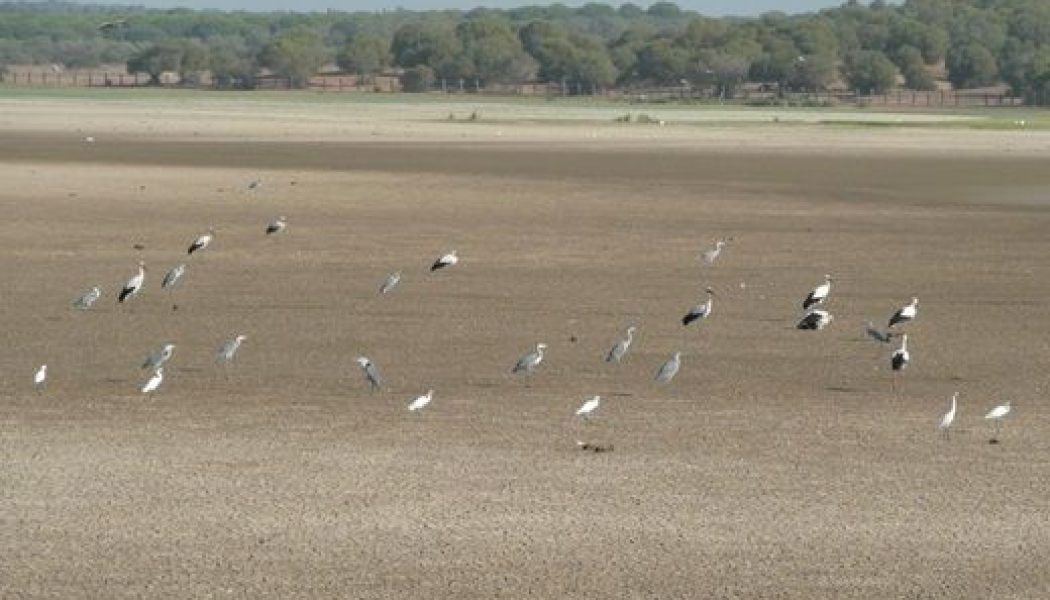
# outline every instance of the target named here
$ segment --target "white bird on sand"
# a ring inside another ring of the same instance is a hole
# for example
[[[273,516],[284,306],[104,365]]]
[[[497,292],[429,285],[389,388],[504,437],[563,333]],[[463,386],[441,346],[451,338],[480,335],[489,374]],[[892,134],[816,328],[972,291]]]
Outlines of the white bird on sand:
[[[608,353],[606,358],[606,362],[621,362],[627,353],[633,341],[633,335],[636,330],[635,326],[629,326],[626,331],[626,337],[615,344]]]
[[[158,367],[154,372],[152,376],[145,384],[140,391],[144,394],[152,395],[159,387],[163,381],[163,367]]]
[[[456,249],[442,256],[433,263],[430,270],[433,272],[443,268],[453,266],[457,264],[459,260]]]
[[[703,260],[708,264],[712,264],[717,260],[726,244],[726,239],[719,239],[715,244],[713,248],[709,249],[703,253]]]
[[[913,297],[910,303],[897,310],[892,316],[889,321],[888,327],[891,328],[900,323],[905,323],[914,319],[917,315],[917,309],[918,299]]]
[[[269,223],[265,230],[266,235],[273,235],[281,233],[287,228],[286,216],[279,216],[277,219]]]
[[[891,366],[894,371],[901,371],[905,369],[910,361],[910,354],[907,348],[908,334],[901,335],[902,340],[901,345],[898,349],[894,351],[891,357]]]
[[[380,389],[381,385],[381,379],[377,369],[369,358],[362,356],[356,359],[362,370],[366,379],[369,383],[372,391]]]
[[[227,363],[231,362],[242,344],[247,338],[247,336],[242,334],[228,340],[221,346],[217,354],[217,361],[223,363]]]
[[[74,300],[73,307],[79,310],[89,310],[100,297],[102,292],[100,288],[96,286],[86,291]]]
[[[386,294],[394,289],[400,282],[402,275],[401,270],[388,275],[380,287],[379,291],[381,295]]]
[[[138,294],[143,286],[145,274],[145,265],[144,261],[139,261],[137,274],[130,278],[124,285],[118,297],[118,302],[122,303]]]
[[[163,347],[149,354],[144,361],[141,366],[142,369],[156,369],[160,367],[172,357],[176,345],[172,343],[166,343]]]
[[[43,387],[46,382],[47,376],[47,366],[48,365],[44,364],[39,367],[34,376],[34,385],[39,389]]]
[[[207,248],[213,240],[215,235],[214,228],[209,228],[208,232],[197,237],[187,250],[187,254],[192,255],[194,252],[201,251]]]
[[[713,306],[713,298],[714,292],[709,286],[706,290],[707,297],[705,302],[694,306],[682,317],[682,325],[686,326],[695,321],[700,320],[704,320],[709,317]]]
[[[596,395],[579,407],[575,414],[577,416],[589,417],[600,405],[601,397]]]
[[[822,330],[833,321],[833,316],[827,311],[819,309],[812,309],[804,315],[796,325],[797,329],[804,330]]]
[[[832,277],[826,273],[824,282],[812,290],[803,301],[802,308],[808,310],[814,305],[824,303],[828,297],[831,289]]]
[[[535,351],[528,353],[521,357],[512,370],[513,373],[525,372],[526,374],[530,373],[543,361],[544,355],[544,351],[548,346],[544,343],[537,343]]]
[[[186,264],[180,264],[168,271],[162,281],[162,289],[168,289],[173,287],[179,282],[186,270]]]
[[[669,383],[675,376],[679,370],[681,365],[681,352],[676,352],[672,357],[661,366],[656,375],[655,381],[659,383]]]
[[[950,428],[954,421],[957,409],[957,405],[958,391],[952,396],[949,410],[943,415],[938,427],[939,429],[943,431],[946,437],[948,437]]]
[[[995,431],[990,443],[998,443],[998,439],[1001,428],[1002,421],[1011,411],[1011,403],[1009,402],[1004,403],[1004,404],[997,406],[991,410],[985,415],[984,419],[990,419],[995,421]]]
[[[417,397],[408,407],[408,411],[419,411],[430,403],[433,394],[433,390],[431,389],[424,395]]]

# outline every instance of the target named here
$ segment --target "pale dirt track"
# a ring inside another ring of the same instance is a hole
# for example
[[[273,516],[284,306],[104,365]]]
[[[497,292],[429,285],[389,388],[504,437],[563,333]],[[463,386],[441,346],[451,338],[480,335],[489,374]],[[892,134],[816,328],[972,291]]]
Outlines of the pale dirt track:
[[[916,597],[1037,598],[1050,596],[1050,402],[1046,401],[1050,314],[1050,172],[1039,158],[845,157],[600,145],[165,142],[130,136],[84,145],[77,135],[7,133],[0,151],[4,347],[0,351],[0,596],[40,598],[200,597],[457,598]],[[887,351],[861,339],[862,319],[883,319],[914,294],[920,298],[920,319],[910,326],[913,358],[901,396],[891,393]],[[827,271],[835,275],[832,329],[819,333],[796,332],[797,302]],[[214,248],[192,259],[173,311],[158,282],[194,236],[212,224],[220,228]],[[137,395],[143,354],[167,339],[179,344],[166,383],[152,402]],[[118,310],[112,294],[142,256],[150,268],[145,295]],[[550,344],[548,360],[527,385],[508,376],[514,361],[539,340]],[[684,332],[677,320],[708,284],[720,292],[710,321]],[[609,368],[600,359],[629,323],[639,324],[639,336],[624,366]],[[228,377],[212,363],[217,344],[237,331],[250,335]],[[997,447],[980,415],[1004,399],[1017,404]],[[369,395],[353,361],[363,352],[384,372],[389,389]],[[934,427],[954,390],[962,399],[955,437],[945,442]],[[735,236],[720,265],[704,270],[695,255],[721,234]],[[96,311],[74,314],[67,305],[80,290],[98,283],[106,292]],[[667,388],[650,383],[658,364],[680,348],[683,370]],[[592,393],[606,398],[593,423],[580,424],[570,414]],[[463,257],[457,268],[430,276],[429,261],[452,247]],[[42,396],[30,390],[30,376],[41,361],[50,364],[53,382]],[[374,294],[387,271],[404,269],[403,285],[387,298]],[[263,225],[280,213],[291,222],[284,238],[263,239]],[[431,386],[436,398],[423,414],[407,414],[406,403]],[[614,444],[614,452],[594,456],[574,449],[577,438]]]

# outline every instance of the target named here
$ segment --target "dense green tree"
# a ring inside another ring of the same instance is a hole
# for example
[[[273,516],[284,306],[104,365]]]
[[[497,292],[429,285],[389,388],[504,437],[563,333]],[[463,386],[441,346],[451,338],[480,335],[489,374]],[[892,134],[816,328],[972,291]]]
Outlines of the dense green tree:
[[[184,48],[181,40],[173,39],[168,39],[150,45],[127,60],[127,70],[131,73],[145,73],[149,75],[151,84],[159,85],[161,75],[165,72],[174,72],[180,69]]]
[[[998,67],[995,57],[989,49],[976,42],[972,42],[958,48],[953,48],[949,53],[947,60],[950,81],[958,88],[966,88],[981,87],[991,85],[998,81]]]
[[[387,40],[375,34],[364,33],[356,36],[340,50],[336,57],[336,61],[340,68],[347,72],[363,75],[379,72],[390,64],[390,44]]]
[[[281,34],[260,53],[260,63],[273,71],[276,75],[287,78],[293,87],[304,87],[309,83],[309,79],[322,67],[329,56],[329,51],[324,45],[321,37],[317,32],[305,27],[296,27]]]
[[[895,61],[904,79],[904,86],[912,90],[931,91],[936,89],[936,82],[927,67],[921,51],[913,46],[904,46],[897,50]]]
[[[851,88],[864,95],[884,93],[895,86],[898,73],[896,65],[880,51],[859,51],[848,56],[843,66],[843,73]]]

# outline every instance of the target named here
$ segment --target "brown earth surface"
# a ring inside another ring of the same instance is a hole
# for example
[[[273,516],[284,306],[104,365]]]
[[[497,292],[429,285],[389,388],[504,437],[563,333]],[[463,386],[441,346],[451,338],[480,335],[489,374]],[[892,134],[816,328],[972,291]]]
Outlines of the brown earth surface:
[[[585,598],[845,597],[1050,598],[1050,403],[1046,398],[1050,344],[1050,169],[1042,156],[851,153],[764,152],[759,148],[652,147],[630,144],[169,141],[138,136],[104,137],[90,145],[74,134],[8,132],[0,143],[3,347],[0,354],[0,598]],[[912,359],[899,393],[891,390],[888,347],[864,339],[862,321],[884,321],[913,295],[920,298],[920,317],[908,326]],[[836,277],[829,308],[837,319],[825,332],[797,332],[798,302],[828,272]],[[160,390],[151,400],[139,395],[144,354],[169,340],[178,345]],[[718,293],[710,320],[684,329],[678,320],[710,284]],[[120,307],[113,296],[142,258],[149,269],[145,293]],[[542,340],[550,345],[545,363],[527,380],[508,373],[518,357]],[[639,325],[636,343],[622,366],[601,361],[627,324]],[[371,356],[386,379],[385,390],[369,394],[353,358]],[[231,369],[215,365],[215,348],[237,332],[249,336]],[[1015,405],[996,446],[983,413],[1007,399]],[[658,365],[680,349],[684,366],[670,385],[652,383]],[[70,300],[96,283],[105,293],[93,311],[73,312]],[[734,238],[718,263],[706,268],[696,257],[721,235]],[[957,390],[961,408],[950,440],[935,426]],[[158,289],[165,270],[183,261],[190,266],[173,296]],[[214,246],[188,259],[184,248],[211,225],[218,229]],[[459,250],[461,264],[431,275],[429,262],[450,248]],[[573,419],[576,407],[594,393],[605,398],[593,420]],[[390,271],[404,270],[401,287],[381,298],[377,286]],[[421,413],[406,412],[407,402],[432,387],[435,400]],[[265,238],[265,223],[283,213],[290,223],[283,236]],[[42,394],[32,390],[31,375],[45,361],[52,377]],[[613,446],[611,453],[581,452],[577,440]]]

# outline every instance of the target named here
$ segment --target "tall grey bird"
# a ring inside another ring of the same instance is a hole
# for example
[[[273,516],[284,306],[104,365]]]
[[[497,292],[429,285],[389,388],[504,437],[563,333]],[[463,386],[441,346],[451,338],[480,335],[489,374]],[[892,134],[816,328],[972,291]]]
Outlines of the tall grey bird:
[[[431,272],[444,268],[456,265],[459,260],[456,250],[452,250],[439,258],[434,262],[430,268]]]
[[[689,309],[687,313],[682,318],[682,325],[686,326],[695,321],[705,319],[710,315],[713,305],[713,300],[714,292],[709,286],[706,290],[707,297],[705,302],[696,305]]]
[[[100,297],[102,292],[98,286],[96,286],[86,291],[76,298],[72,304],[75,309],[82,310],[89,310]]]
[[[797,329],[804,330],[821,330],[832,322],[833,317],[828,311],[817,309],[813,309],[805,314],[796,325]]]
[[[626,337],[613,345],[606,357],[606,362],[621,362],[626,355],[633,341],[633,336],[636,330],[636,326],[629,326],[626,330]]]
[[[371,390],[375,391],[381,388],[381,379],[377,369],[369,358],[362,356],[355,359],[360,366],[366,379],[370,385]]]
[[[214,228],[209,228],[208,232],[197,237],[192,244],[188,247],[187,254],[191,255],[195,252],[201,251],[207,248],[213,240],[215,236],[215,232]]]
[[[145,274],[145,265],[144,261],[139,261],[138,266],[138,272],[128,280],[122,288],[118,296],[118,302],[122,303],[138,294],[143,287]]]
[[[832,281],[832,277],[826,273],[824,282],[812,290],[803,301],[802,308],[806,310],[817,304],[821,304],[825,302],[829,295]]]
[[[681,352],[677,352],[660,367],[655,377],[655,382],[667,384],[675,377],[681,366]]]
[[[910,303],[897,310],[890,318],[888,326],[891,328],[898,324],[908,322],[914,319],[917,315],[917,309],[918,299],[913,297]]]
[[[186,270],[186,264],[180,264],[168,271],[162,281],[162,289],[167,289],[172,288],[179,282]]]
[[[719,239],[714,246],[703,253],[703,260],[708,264],[713,264],[719,257],[726,244],[726,239]]]
[[[286,216],[280,216],[276,219],[268,224],[265,230],[266,235],[273,235],[281,233],[286,229],[287,225]]]
[[[228,363],[232,361],[242,344],[247,339],[247,335],[238,335],[224,342],[217,354],[217,362],[224,363]]]
[[[548,346],[544,343],[537,343],[535,351],[523,355],[512,369],[512,373],[524,372],[527,374],[532,372],[542,362],[544,355],[544,351]]]
[[[173,355],[175,344],[171,343],[165,343],[165,345],[149,354],[141,365],[141,369],[157,369],[169,360]]]
[[[380,287],[379,292],[382,295],[386,294],[394,289],[400,282],[402,275],[401,271],[397,271],[388,275]]]

